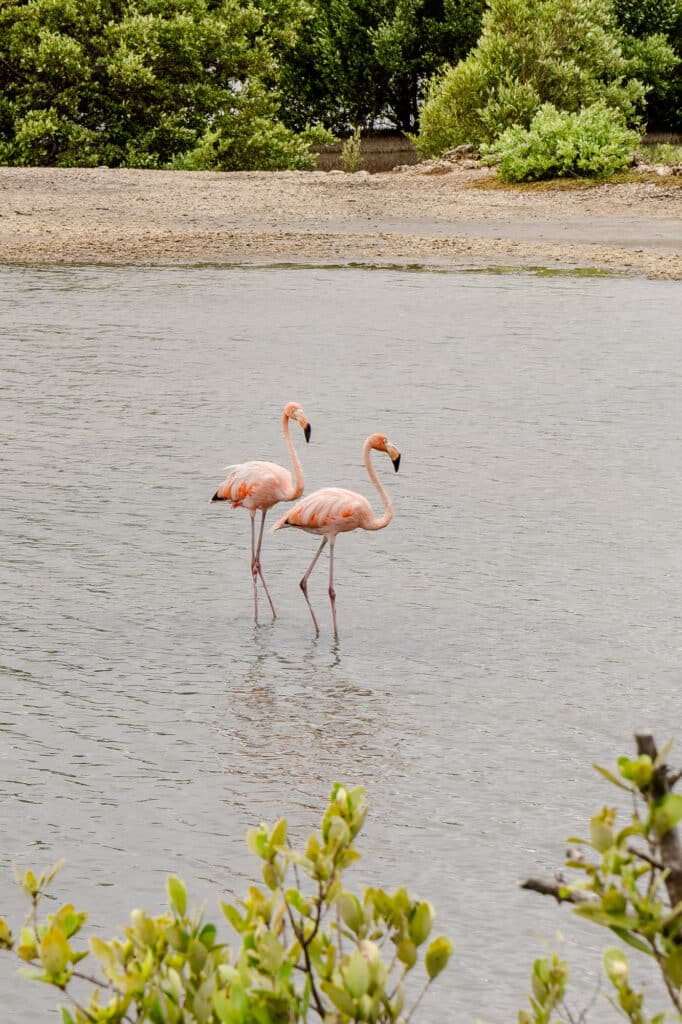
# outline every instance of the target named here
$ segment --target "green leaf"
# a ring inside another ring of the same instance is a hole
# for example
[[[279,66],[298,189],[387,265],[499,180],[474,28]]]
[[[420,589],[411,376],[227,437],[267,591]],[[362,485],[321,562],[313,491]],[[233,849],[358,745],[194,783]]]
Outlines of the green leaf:
[[[61,1007],[62,1024],[76,1024],[73,1018],[69,1012],[65,1007]]]
[[[653,765],[651,757],[646,754],[642,754],[636,759],[631,759],[624,756],[619,758],[617,763],[622,777],[633,782],[638,789],[644,789],[651,781],[653,774]]]
[[[608,947],[603,954],[602,961],[605,973],[614,986],[618,989],[623,983],[627,983],[629,971],[628,962],[626,957],[622,950],[617,947]]]
[[[356,934],[360,931],[364,924],[364,914],[360,902],[354,894],[344,891],[337,897],[337,904],[342,919],[349,929]]]
[[[425,966],[428,977],[431,981],[440,974],[447,965],[454,948],[450,940],[443,936],[439,936],[431,942],[427,950],[425,958]]]
[[[207,923],[201,930],[198,937],[200,942],[210,951],[214,946],[217,932],[216,926],[211,923]]]
[[[271,852],[276,847],[283,846],[287,840],[287,820],[283,818],[276,823],[270,836],[269,844]]]
[[[97,936],[92,936],[88,940],[91,951],[105,968],[111,970],[118,966],[118,960],[114,951],[109,944]]]
[[[220,991],[215,991],[213,998],[213,1006],[222,1024],[241,1024],[242,1018],[242,1014],[239,1007],[232,999],[228,999],[224,993]]]
[[[260,858],[266,858],[267,854],[267,829],[265,825],[261,824],[258,829],[254,828],[248,830],[246,836],[247,846],[251,853]]]
[[[421,945],[428,937],[431,930],[434,914],[431,904],[427,901],[423,901],[418,904],[408,923],[408,930],[410,937],[417,946]]]
[[[70,951],[68,942],[61,928],[53,926],[44,935],[39,947],[39,956],[46,973],[51,976],[57,976],[62,973],[70,958]]]
[[[610,930],[619,938],[624,942],[637,950],[650,956],[654,955],[650,945],[648,945],[642,940],[635,935],[625,929],[610,925]]]
[[[632,792],[632,787],[626,785],[611,772],[607,769],[597,764],[593,764],[592,767],[605,778],[614,785],[628,792]]]
[[[396,952],[397,957],[400,962],[406,965],[407,968],[412,968],[416,962],[417,958],[417,949],[415,944],[410,938],[405,938],[398,944]]]
[[[605,853],[613,844],[613,833],[610,827],[596,816],[590,820],[590,836],[592,845],[598,852]]]
[[[675,989],[679,990],[682,985],[682,947],[677,947],[669,956],[665,958],[663,965],[666,976],[670,979]]]
[[[671,793],[664,796],[657,804],[653,811],[652,820],[653,825],[659,836],[663,836],[674,827],[682,820],[682,795]]]
[[[353,998],[358,999],[362,997],[368,991],[370,978],[368,964],[364,956],[356,949],[351,954],[347,963],[342,969],[342,974],[344,981],[345,988]]]
[[[177,876],[170,875],[167,879],[167,890],[170,903],[180,917],[185,915],[187,908],[187,896],[184,884]]]
[[[12,944],[12,936],[11,931],[6,921],[2,918],[0,918],[0,948],[11,948]]]
[[[258,941],[258,951],[261,963],[266,973],[272,975],[276,974],[280,967],[284,958],[284,950],[272,932],[265,931]]]
[[[343,990],[332,984],[331,982],[323,981],[320,985],[322,990],[332,1002],[335,1007],[348,1017],[355,1019],[355,1005],[353,999]]]
[[[246,921],[233,906],[221,900],[220,906],[224,915],[228,921],[238,933],[243,933],[247,926]]]

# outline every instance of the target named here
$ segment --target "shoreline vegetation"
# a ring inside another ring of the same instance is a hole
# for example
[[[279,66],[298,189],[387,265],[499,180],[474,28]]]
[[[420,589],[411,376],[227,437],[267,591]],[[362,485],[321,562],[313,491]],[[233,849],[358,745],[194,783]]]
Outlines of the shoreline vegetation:
[[[95,265],[100,264],[184,265],[281,264],[419,266],[443,269],[481,269],[492,267],[606,270],[653,278],[682,280],[682,175],[647,166],[606,182],[591,184],[572,182],[503,187],[493,171],[470,159],[428,161],[381,173],[331,171],[195,172],[97,168],[0,167],[0,262],[7,264]]]

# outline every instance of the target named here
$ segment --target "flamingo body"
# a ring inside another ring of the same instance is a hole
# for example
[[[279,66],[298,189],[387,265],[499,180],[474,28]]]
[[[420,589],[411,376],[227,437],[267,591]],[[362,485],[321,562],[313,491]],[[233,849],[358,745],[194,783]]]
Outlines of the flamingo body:
[[[390,523],[393,513],[389,497],[379,480],[371,463],[370,454],[372,450],[384,451],[389,455],[397,472],[400,462],[400,451],[382,434],[374,434],[366,439],[363,450],[366,469],[384,504],[384,512],[382,516],[375,515],[369,502],[363,495],[343,488],[331,487],[317,490],[299,502],[272,526],[270,533],[285,528],[296,528],[306,532],[322,536],[322,542],[299,584],[308,605],[317,635],[319,635],[319,625],[308,596],[307,585],[309,577],[325,546],[329,543],[329,583],[328,592],[331,604],[334,636],[338,637],[335,603],[336,594],[333,581],[334,546],[337,535],[359,528],[370,531],[382,529]]]
[[[284,407],[282,415],[282,429],[291,459],[294,472],[294,478],[284,467],[272,462],[253,460],[226,467],[229,472],[212,497],[211,502],[225,501],[231,503],[232,508],[247,508],[251,518],[251,567],[254,603],[254,621],[258,623],[258,603],[257,578],[260,577],[274,619],[277,615],[262,572],[260,556],[266,512],[280,501],[294,501],[302,495],[305,484],[303,471],[289,432],[289,420],[296,420],[304,431],[305,440],[309,441],[311,430],[310,424],[299,403],[291,402]],[[260,530],[257,544],[255,538],[255,516],[257,511],[261,512]]]
[[[264,461],[250,461],[225,468],[231,471],[217,489],[212,501],[226,500],[231,502],[233,508],[241,507],[256,511],[268,510],[281,501],[292,500],[292,495],[295,491],[295,485],[289,472],[278,464]]]
[[[273,531],[285,526],[296,527],[312,534],[331,536],[361,528],[369,529],[373,514],[371,505],[363,495],[343,488],[330,487],[318,490],[296,504],[294,508],[273,526]]]

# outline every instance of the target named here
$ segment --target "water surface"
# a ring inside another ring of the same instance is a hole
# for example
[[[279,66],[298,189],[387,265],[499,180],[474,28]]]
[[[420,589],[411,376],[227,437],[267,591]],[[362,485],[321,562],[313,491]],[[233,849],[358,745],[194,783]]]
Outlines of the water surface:
[[[602,934],[516,886],[520,878],[551,871],[562,859],[564,837],[581,829],[596,806],[614,798],[588,767],[629,750],[634,727],[682,736],[678,712],[681,658],[682,368],[680,285],[637,280],[417,274],[365,270],[5,269],[0,272],[3,523],[0,725],[0,911],[19,916],[10,862],[39,867],[65,857],[58,893],[90,911],[93,925],[124,921],[133,905],[161,908],[165,874],[177,872],[217,920],[219,895],[240,895],[255,875],[242,837],[247,826],[286,814],[300,838],[315,825],[332,781],[366,784],[371,806],[356,882],[408,886],[438,908],[438,927],[457,943],[454,965],[424,1003],[421,1021],[509,1022],[524,1001],[531,961],[561,926],[579,977],[591,992]],[[404,453],[399,475],[381,455],[376,464],[395,504],[395,521],[382,533],[342,536],[335,549],[340,645],[331,643],[325,562],[314,573],[310,588],[324,631],[317,641],[297,583],[315,550],[316,539],[290,531],[267,537],[263,562],[280,618],[254,629],[251,617],[248,515],[208,503],[225,465],[246,458],[288,459],[279,426],[281,406],[292,398],[302,403],[314,427],[310,446],[296,433],[310,489],[336,483],[373,495],[361,462],[362,439],[383,430]],[[52,993],[13,978],[13,964],[0,959],[0,986],[8,1022],[54,1021]]]

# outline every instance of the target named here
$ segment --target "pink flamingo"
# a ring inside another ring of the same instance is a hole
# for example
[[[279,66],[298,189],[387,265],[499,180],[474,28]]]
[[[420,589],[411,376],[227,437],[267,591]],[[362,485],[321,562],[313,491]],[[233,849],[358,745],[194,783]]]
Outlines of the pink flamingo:
[[[283,408],[282,427],[294,471],[294,482],[286,469],[275,463],[263,461],[250,461],[226,467],[230,471],[213,496],[211,502],[230,501],[233,508],[243,507],[248,509],[251,519],[251,566],[254,600],[254,622],[258,623],[257,577],[260,577],[275,620],[276,612],[263,575],[260,558],[266,512],[280,501],[292,501],[300,497],[303,492],[305,484],[302,467],[289,432],[289,420],[293,419],[300,423],[307,443],[310,439],[311,426],[301,406],[293,401]],[[262,515],[258,540],[255,545],[255,516],[257,510],[261,510]]]
[[[326,488],[315,491],[294,506],[292,510],[271,527],[270,532],[289,527],[299,528],[309,533],[321,535],[323,539],[314,557],[299,584],[310,610],[317,637],[321,631],[308,596],[307,586],[309,577],[325,545],[330,542],[328,591],[331,604],[334,636],[338,637],[335,603],[336,594],[333,583],[333,564],[334,546],[337,534],[360,528],[372,531],[382,529],[390,523],[393,515],[392,505],[386,492],[378,479],[370,460],[371,449],[387,452],[397,473],[400,462],[400,452],[384,435],[376,433],[368,437],[363,448],[364,461],[370,479],[378,491],[384,505],[383,516],[376,517],[367,499],[361,494],[342,488]]]

